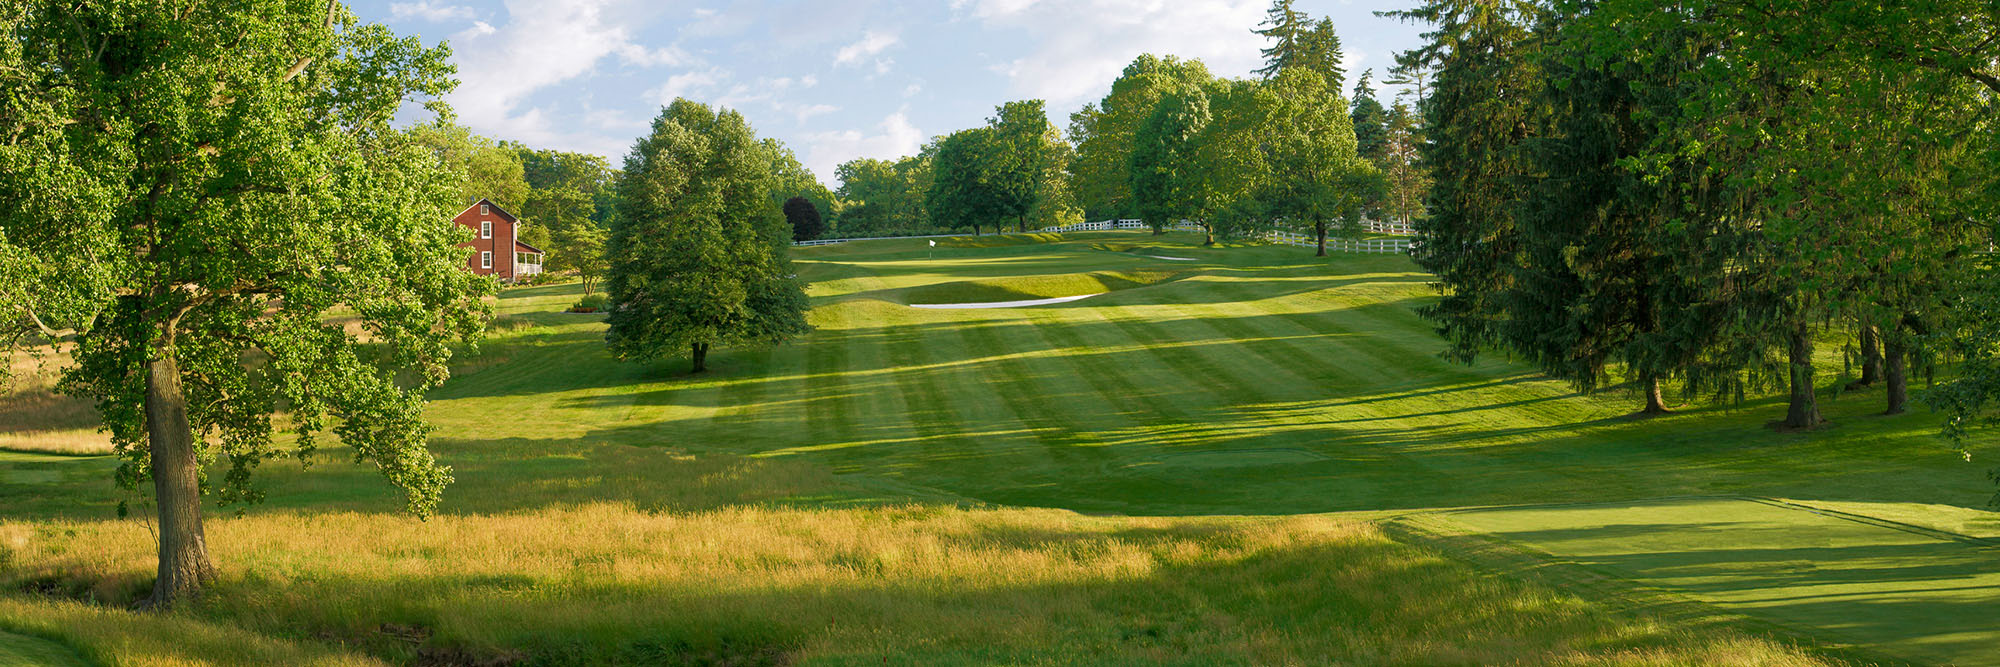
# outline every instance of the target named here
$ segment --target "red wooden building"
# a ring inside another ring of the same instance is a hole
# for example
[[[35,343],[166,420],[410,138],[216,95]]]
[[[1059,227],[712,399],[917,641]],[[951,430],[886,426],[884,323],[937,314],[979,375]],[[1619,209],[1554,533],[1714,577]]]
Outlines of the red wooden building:
[[[544,252],[518,240],[520,226],[524,223],[507,211],[485,199],[481,199],[453,218],[454,222],[473,230],[476,238],[462,245],[473,251],[468,260],[468,266],[475,274],[494,276],[504,281],[515,281],[541,273]]]

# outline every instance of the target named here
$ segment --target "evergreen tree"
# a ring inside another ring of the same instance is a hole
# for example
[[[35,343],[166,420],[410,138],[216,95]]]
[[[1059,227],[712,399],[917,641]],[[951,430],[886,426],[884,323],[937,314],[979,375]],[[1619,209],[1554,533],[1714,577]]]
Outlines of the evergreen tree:
[[[1358,154],[1372,164],[1381,165],[1387,149],[1387,112],[1375,97],[1375,91],[1370,85],[1371,71],[1365,71],[1357,81],[1354,92],[1351,120],[1356,141]]]
[[[1540,55],[1542,74],[1554,83],[1542,87],[1537,103],[1549,113],[1539,136],[1525,143],[1535,175],[1517,214],[1521,250],[1502,304],[1506,314],[1501,336],[1507,346],[1540,366],[1547,373],[1589,391],[1604,383],[1611,363],[1621,362],[1638,387],[1644,416],[1666,413],[1662,382],[1682,375],[1714,336],[1695,318],[1677,318],[1700,305],[1674,302],[1661,284],[1676,274],[1676,259],[1654,243],[1669,220],[1660,188],[1626,165],[1653,141],[1652,126],[1642,119],[1670,113],[1675,100],[1658,92],[1672,88],[1656,85],[1683,64],[1663,59],[1643,68],[1597,58],[1608,42],[1598,36],[1618,30],[1616,23],[1572,15],[1545,22],[1542,29],[1552,35]],[[1647,46],[1669,53],[1688,53],[1679,32],[1654,32],[1642,37]],[[1680,276],[1693,277],[1687,267],[1678,267]]]
[[[1412,253],[1418,264],[1436,276],[1441,299],[1421,311],[1447,340],[1446,358],[1470,363],[1482,349],[1497,343],[1504,315],[1502,295],[1512,287],[1511,270],[1521,243],[1513,216],[1530,166],[1521,147],[1540,112],[1522,101],[1536,99],[1541,81],[1533,66],[1537,40],[1531,28],[1537,19],[1526,5],[1497,1],[1431,0],[1417,8],[1389,15],[1434,24],[1430,42],[1413,53],[1412,61],[1436,67],[1436,83],[1423,108],[1426,137],[1421,157],[1433,176],[1428,216],[1418,221],[1419,242]]]
[[[1293,9],[1293,0],[1274,0],[1260,29],[1252,31],[1271,41],[1271,45],[1260,51],[1267,64],[1254,72],[1267,80],[1283,69],[1293,65],[1300,55],[1300,40],[1302,35],[1308,31],[1306,14]]]
[[[788,260],[790,228],[769,198],[776,178],[769,146],[758,141],[747,122],[735,111],[716,112],[701,104],[676,99],[654,122],[650,133],[634,144],[620,181],[621,211],[609,243],[611,259],[607,342],[612,355],[624,360],[653,360],[689,350],[692,372],[702,372],[712,345],[776,344],[809,331],[804,315],[808,302]]]
[[[1331,19],[1321,18],[1297,37],[1296,55],[1284,66],[1300,68],[1315,72],[1327,81],[1329,90],[1336,95],[1344,88],[1345,76],[1343,47]]]

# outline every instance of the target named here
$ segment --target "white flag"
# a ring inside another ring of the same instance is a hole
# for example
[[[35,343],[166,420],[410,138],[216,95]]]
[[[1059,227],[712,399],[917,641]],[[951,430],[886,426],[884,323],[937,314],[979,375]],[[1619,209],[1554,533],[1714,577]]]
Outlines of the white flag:
[[[929,243],[930,247],[935,247],[936,243],[935,240],[930,240]]]

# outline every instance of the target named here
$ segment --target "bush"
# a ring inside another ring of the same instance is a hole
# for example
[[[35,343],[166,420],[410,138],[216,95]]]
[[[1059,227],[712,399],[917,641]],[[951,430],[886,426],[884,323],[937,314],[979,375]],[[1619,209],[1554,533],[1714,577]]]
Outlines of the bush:
[[[608,306],[608,296],[600,293],[586,296],[569,309],[569,312],[584,313],[601,312]]]

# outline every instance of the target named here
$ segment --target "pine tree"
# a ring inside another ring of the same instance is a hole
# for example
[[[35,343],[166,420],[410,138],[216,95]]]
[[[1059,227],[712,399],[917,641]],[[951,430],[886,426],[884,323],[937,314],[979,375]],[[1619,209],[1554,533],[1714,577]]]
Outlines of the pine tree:
[[[1319,74],[1327,83],[1327,90],[1336,96],[1344,87],[1345,77],[1343,47],[1339,36],[1330,18],[1321,18],[1310,27],[1301,32],[1296,39],[1295,54],[1284,66],[1302,68]]]
[[[1436,65],[1436,84],[1423,109],[1427,137],[1422,156],[1433,177],[1428,216],[1418,222],[1419,242],[1412,257],[1436,277],[1441,299],[1421,310],[1447,342],[1446,358],[1469,363],[1484,349],[1497,343],[1504,315],[1502,296],[1512,287],[1511,269],[1521,247],[1514,216],[1530,166],[1521,148],[1540,111],[1522,101],[1534,99],[1541,83],[1534,67],[1536,17],[1517,5],[1495,1],[1432,0],[1417,8],[1389,15],[1433,24],[1432,41],[1412,54],[1413,61]]]
[[[1260,29],[1252,31],[1274,42],[1260,51],[1267,64],[1254,72],[1267,80],[1283,69],[1294,64],[1299,55],[1301,37],[1308,29],[1305,24],[1307,15],[1292,8],[1294,0],[1274,0]]]
[[[1372,69],[1363,73],[1354,87],[1353,106],[1351,117],[1359,155],[1378,166],[1382,163],[1387,147],[1387,114],[1380,102],[1375,97],[1375,92],[1370,83]]]

